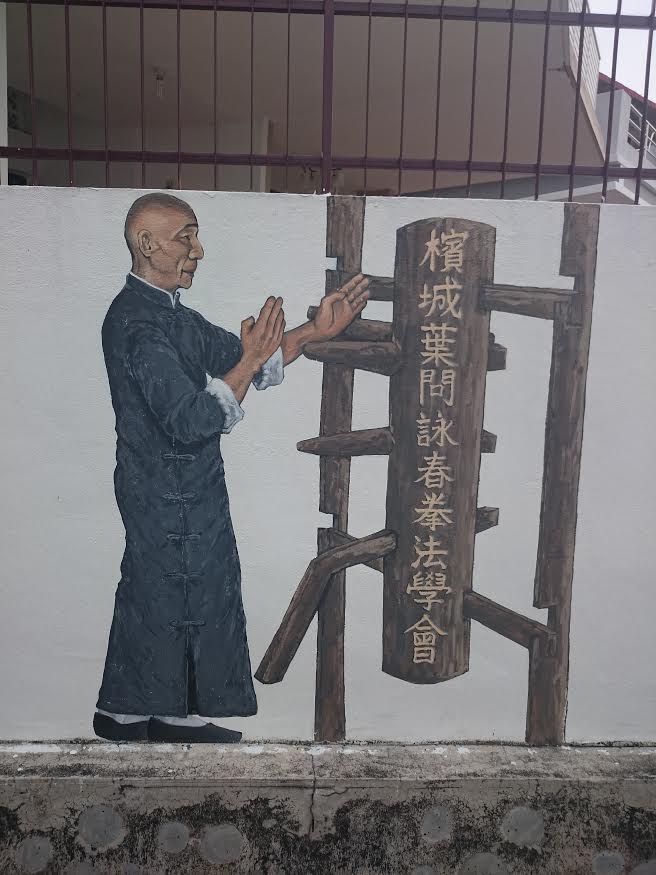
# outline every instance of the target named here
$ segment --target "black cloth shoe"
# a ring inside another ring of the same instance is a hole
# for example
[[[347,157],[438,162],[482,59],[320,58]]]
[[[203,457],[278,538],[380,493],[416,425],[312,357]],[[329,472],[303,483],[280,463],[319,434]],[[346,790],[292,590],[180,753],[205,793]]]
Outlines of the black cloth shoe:
[[[95,713],[93,720],[93,728],[96,735],[104,739],[112,741],[147,741],[149,720],[126,723],[121,723],[103,714]]]
[[[187,726],[170,724],[152,717],[148,727],[148,739],[153,742],[178,743],[238,743],[242,737],[242,733],[208,723],[201,726]]]

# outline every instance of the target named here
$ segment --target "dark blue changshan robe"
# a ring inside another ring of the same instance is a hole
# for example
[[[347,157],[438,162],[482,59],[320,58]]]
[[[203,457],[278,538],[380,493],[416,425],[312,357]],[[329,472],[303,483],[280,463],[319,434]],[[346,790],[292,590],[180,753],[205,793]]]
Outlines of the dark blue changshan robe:
[[[240,716],[256,714],[257,706],[252,680],[240,583],[240,566],[231,519],[219,436],[230,427],[225,407],[207,388],[207,376],[221,378],[239,361],[242,351],[239,339],[176,301],[175,307],[167,294],[129,274],[126,285],[112,303],[103,324],[102,340],[116,422],[117,439],[115,493],[127,535],[98,707],[119,714],[186,716],[195,713],[211,717]]]

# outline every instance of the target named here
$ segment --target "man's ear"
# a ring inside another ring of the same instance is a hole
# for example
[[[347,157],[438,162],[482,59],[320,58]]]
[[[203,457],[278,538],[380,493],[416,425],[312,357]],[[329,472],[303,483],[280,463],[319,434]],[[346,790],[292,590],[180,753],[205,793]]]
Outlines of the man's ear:
[[[151,232],[147,230],[142,230],[137,233],[137,246],[142,255],[147,258],[151,257],[158,247],[156,244]]]

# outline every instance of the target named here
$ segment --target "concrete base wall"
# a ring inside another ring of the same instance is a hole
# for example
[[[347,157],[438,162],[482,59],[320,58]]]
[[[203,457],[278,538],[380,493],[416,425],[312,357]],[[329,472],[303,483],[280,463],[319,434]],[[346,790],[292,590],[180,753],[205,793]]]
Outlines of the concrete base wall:
[[[415,875],[539,875],[656,875],[656,748],[589,748],[529,749],[521,747],[293,746],[269,744],[240,746],[7,744],[0,746],[0,872],[5,873],[206,873],[411,873]]]

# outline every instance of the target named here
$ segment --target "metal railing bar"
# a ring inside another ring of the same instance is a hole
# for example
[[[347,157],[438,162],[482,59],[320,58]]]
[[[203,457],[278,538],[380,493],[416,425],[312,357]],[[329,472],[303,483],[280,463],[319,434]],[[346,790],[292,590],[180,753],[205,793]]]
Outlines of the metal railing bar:
[[[506,174],[505,165],[507,161],[509,141],[510,98],[512,87],[512,67],[514,44],[515,14],[516,10],[516,0],[512,0],[508,47],[508,60],[506,84],[506,96],[504,112],[504,137],[502,157],[502,173],[500,189],[500,198],[503,199],[505,194]]]
[[[321,155],[295,155],[275,154],[251,155],[247,153],[217,153],[216,158],[219,164],[248,166],[251,161],[257,166],[284,166],[288,157],[290,166],[321,166]],[[34,157],[41,160],[65,160],[69,154],[67,148],[36,147],[16,147],[2,146],[0,150],[0,156],[27,159]],[[143,160],[154,163],[176,163],[177,151],[151,151],[109,150],[109,161],[124,162],[136,162]],[[418,170],[432,170],[436,164],[439,169],[465,172],[469,164],[468,160],[436,159],[432,158],[403,158],[403,169]],[[72,149],[73,159],[79,161],[103,161],[104,149]],[[365,162],[364,156],[351,156],[333,155],[334,164],[347,168],[363,169]],[[184,163],[197,164],[213,164],[214,153],[182,152],[181,159]],[[398,170],[400,159],[367,157],[369,167],[385,170]],[[536,163],[508,162],[505,166],[507,173],[533,175],[536,171]],[[501,161],[472,161],[473,171],[489,173],[501,173],[503,167]],[[542,173],[549,175],[569,175],[572,169],[570,164],[542,164]],[[636,178],[638,168],[611,166],[608,171],[611,178]],[[573,169],[577,176],[602,176],[603,165],[576,165]],[[656,179],[656,168],[643,168],[642,179]]]
[[[552,12],[551,25],[579,27],[584,19],[587,27],[602,28],[615,28],[618,23],[616,13]],[[293,13],[324,15],[324,4],[314,0],[257,0],[257,12],[287,13],[289,4]],[[369,0],[334,0],[331,4],[334,15],[349,15],[366,17],[371,13]],[[408,3],[407,10],[408,18],[427,19],[438,19],[442,18],[441,3],[423,4]],[[406,18],[406,6],[404,2],[392,4],[373,2],[371,6],[372,17],[395,18]],[[619,19],[619,26],[623,29],[649,29],[654,27],[651,15],[636,15],[622,14]],[[480,22],[492,22],[509,23],[511,15],[510,8],[489,8],[481,7],[479,15]],[[521,8],[516,10],[515,23],[530,24],[544,24],[546,20],[546,11]],[[472,7],[449,6],[444,9],[444,20],[474,21],[476,10]],[[251,12],[251,0],[217,0],[217,8],[222,11]],[[180,0],[182,10],[213,10],[214,0]],[[143,0],[146,9],[176,9],[178,0]],[[136,8],[140,6],[141,0],[107,0],[108,6],[120,8]],[[71,6],[101,6],[104,0],[69,0]],[[40,0],[40,5],[63,5],[67,0]],[[10,3],[26,4],[30,0],[6,0]]]
[[[440,170],[466,171],[469,163],[465,160],[445,159],[436,160],[423,158],[403,158],[403,169],[418,170],[432,169],[435,163]],[[534,175],[538,166],[534,163],[507,162],[505,168],[507,173]],[[399,165],[399,158],[376,158],[368,157],[369,167],[378,169],[397,170]],[[471,162],[472,170],[479,172],[501,172],[503,167],[500,161],[475,161]],[[334,163],[345,168],[357,168],[363,166],[363,158],[359,156],[348,156],[334,155]],[[543,164],[540,171],[546,175],[569,175],[572,169],[570,164]],[[574,170],[575,175],[594,176],[601,176],[603,165],[575,165]],[[618,167],[610,167],[609,176],[616,178],[627,178],[636,176],[636,168]],[[643,170],[643,178],[656,178],[656,169]]]
[[[475,8],[474,29],[473,57],[472,72],[472,82],[470,104],[469,137],[468,164],[465,196],[470,198],[472,175],[472,169],[471,164],[473,160],[476,95],[478,56],[478,46],[480,22],[479,20],[480,10],[480,0],[476,0]]]
[[[633,103],[630,110],[628,137],[628,141],[634,148],[639,149],[641,141],[641,133],[645,117],[637,108]],[[656,142],[656,126],[647,120],[646,125],[646,138],[643,147],[647,152],[654,153],[654,145]],[[637,117],[637,121],[634,117]]]
[[[145,50],[144,45],[145,41],[144,20],[144,0],[140,0],[139,7],[139,42],[140,64],[140,118],[141,140],[141,152],[145,153]],[[146,161],[142,157],[141,164],[141,184],[144,189],[146,186]]]
[[[541,171],[543,140],[546,98],[546,89],[548,58],[549,41],[551,24],[552,0],[548,0],[546,9],[547,17],[545,28],[543,56],[543,63],[541,85],[541,91],[540,108],[538,130],[538,144],[536,160],[537,167],[535,179],[535,186],[534,199],[539,200],[540,177]]]
[[[432,190],[435,197],[437,189],[437,160],[439,140],[439,130],[441,99],[441,84],[442,70],[443,48],[443,39],[444,23],[443,18],[440,18],[439,23],[438,49],[437,58],[436,85],[435,133],[434,140]],[[445,0],[442,0],[441,7],[441,11],[443,14]]]
[[[254,172],[253,158],[254,148],[254,33],[255,19],[254,0],[251,0],[250,19],[250,91],[249,98],[250,104],[249,108],[250,118],[250,135],[249,146],[251,158],[249,169],[249,191],[253,192]]]
[[[408,18],[406,13],[404,21],[402,64],[401,97],[400,128],[399,155],[400,158],[398,174],[397,193],[400,197],[402,190],[403,158],[404,136],[405,112],[406,75],[407,71],[407,47],[408,25]],[[406,12],[408,7],[407,0],[406,1]]]
[[[28,56],[28,73],[31,123],[31,141],[33,150],[37,149],[36,140],[37,120],[36,105],[34,63],[33,38],[33,26],[32,3],[28,1],[26,6],[27,26]],[[32,185],[38,184],[38,167],[36,155],[32,159]]]
[[[105,187],[110,188],[110,164],[108,156],[109,152],[109,129],[108,106],[108,86],[109,88],[108,65],[107,36],[107,5],[103,1],[102,10],[102,23],[101,28],[102,46],[103,68],[103,113],[104,135]]]
[[[620,29],[618,24],[615,29],[613,45],[612,65],[610,87],[608,117],[602,189],[602,202],[606,201],[608,184],[608,170],[610,163],[610,159],[614,110],[615,92],[620,30]],[[618,0],[616,12],[618,22],[621,15],[622,4],[622,0]]]
[[[325,0],[323,26],[323,75],[322,98],[322,135],[321,158],[321,193],[329,192],[331,188],[332,168],[332,133],[333,111],[333,74],[334,52],[334,0]]]
[[[216,161],[216,157],[218,149],[218,10],[216,0],[214,0],[213,19],[213,153],[214,157],[213,164],[213,187],[216,191],[218,187],[218,165]]]
[[[363,193],[367,194],[367,175],[368,173],[367,160],[369,148],[369,126],[370,104],[370,83],[371,61],[372,29],[371,0],[369,1],[370,12],[368,17],[367,34],[367,57],[366,78],[365,101],[365,121],[364,119],[365,128],[364,151],[365,161],[363,177]]]
[[[66,90],[66,118],[67,140],[68,164],[68,185],[74,186],[74,164],[72,155],[73,145],[72,122],[72,96],[71,73],[70,21],[70,7],[67,1],[64,4],[64,26],[65,48],[65,68]]]
[[[635,188],[634,204],[639,204],[642,174],[645,150],[645,140],[648,120],[647,113],[649,102],[648,96],[649,90],[653,41],[654,32],[653,27],[649,30],[645,69],[645,78],[642,117],[642,121]],[[652,0],[651,13],[650,15],[653,25],[656,14],[656,0]]]
[[[181,95],[182,91],[181,82],[181,11],[180,0],[178,0],[176,12],[176,78],[177,92],[176,99],[177,143],[177,173],[176,186],[179,191],[182,187],[181,170],[182,166],[181,157],[182,148],[181,139],[182,134],[181,115]]]
[[[290,80],[291,58],[291,0],[288,0],[287,29],[287,36],[286,77],[286,99],[285,122],[285,153],[286,161],[284,175],[284,190],[288,192],[289,168],[288,160],[289,156],[290,107]]]
[[[575,167],[578,136],[578,124],[580,112],[581,98],[582,74],[585,39],[585,16],[587,8],[587,0],[582,0],[582,10],[583,16],[580,28],[577,67],[574,112],[572,135],[571,168]],[[569,201],[573,201],[574,183],[574,172],[572,168],[570,171],[569,190]]]

